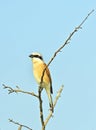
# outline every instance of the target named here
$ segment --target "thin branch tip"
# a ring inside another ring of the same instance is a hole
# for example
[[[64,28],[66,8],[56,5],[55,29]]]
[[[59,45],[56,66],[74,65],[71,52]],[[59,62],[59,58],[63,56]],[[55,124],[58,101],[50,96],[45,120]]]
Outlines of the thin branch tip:
[[[95,9],[91,9],[93,10],[89,13],[89,15],[95,11]]]
[[[6,90],[6,88],[5,84],[2,84],[4,90],[5,88]]]
[[[33,129],[29,127],[20,123],[15,121],[12,119],[8,119],[9,121],[10,122],[16,125],[24,127],[30,130],[31,130]]]
[[[31,92],[25,91],[20,89],[20,87],[16,86],[16,89],[11,88],[13,87],[7,86],[3,84],[5,90],[6,88],[8,90],[8,94],[15,93],[21,93],[28,94],[37,98],[39,98],[39,96],[33,92]]]
[[[12,123],[13,119],[8,119],[10,123],[11,121]]]

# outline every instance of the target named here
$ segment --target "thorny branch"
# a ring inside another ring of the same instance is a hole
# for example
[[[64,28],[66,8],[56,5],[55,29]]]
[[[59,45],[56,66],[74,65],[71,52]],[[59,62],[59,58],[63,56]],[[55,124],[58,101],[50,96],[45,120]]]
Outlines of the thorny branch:
[[[26,128],[30,130],[31,130],[33,129],[27,126],[14,121],[11,119],[9,119],[9,123],[10,122],[19,126],[25,127]]]
[[[15,93],[13,92],[18,93],[23,93],[28,94],[32,96],[34,96],[38,98],[39,98],[38,95],[37,96],[34,92],[30,92],[24,91],[20,89],[18,88],[20,87],[15,87],[18,89],[14,89],[10,87],[3,84],[4,88],[4,89],[8,89],[8,94]]]

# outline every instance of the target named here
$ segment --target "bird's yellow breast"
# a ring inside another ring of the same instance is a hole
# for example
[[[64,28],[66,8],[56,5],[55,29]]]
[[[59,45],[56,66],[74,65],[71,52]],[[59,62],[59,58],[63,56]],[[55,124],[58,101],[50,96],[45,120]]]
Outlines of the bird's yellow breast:
[[[37,63],[35,62],[33,66],[33,70],[34,76],[39,85],[40,85],[41,81],[41,78],[43,74],[43,72],[45,68],[46,68],[46,69],[46,70],[43,77],[42,87],[44,87],[49,84],[50,84],[51,80],[49,69],[47,68],[46,67],[46,64],[44,63]]]

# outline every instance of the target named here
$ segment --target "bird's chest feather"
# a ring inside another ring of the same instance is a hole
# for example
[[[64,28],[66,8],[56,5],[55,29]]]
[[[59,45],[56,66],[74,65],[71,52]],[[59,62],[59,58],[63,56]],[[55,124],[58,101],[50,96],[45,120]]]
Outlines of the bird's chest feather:
[[[33,70],[34,76],[36,80],[38,83],[39,84],[40,84],[42,75],[44,70],[46,66],[43,64],[42,63],[38,64],[35,63],[34,67],[33,65]],[[43,86],[47,85],[48,83],[49,85],[49,78],[46,71],[45,72],[43,78]]]

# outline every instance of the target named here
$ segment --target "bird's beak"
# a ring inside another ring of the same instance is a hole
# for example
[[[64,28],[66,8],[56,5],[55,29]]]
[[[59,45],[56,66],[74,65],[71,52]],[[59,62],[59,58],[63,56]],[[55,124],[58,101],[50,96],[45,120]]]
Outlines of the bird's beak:
[[[30,58],[34,58],[33,57],[32,53],[31,55],[29,55]]]

